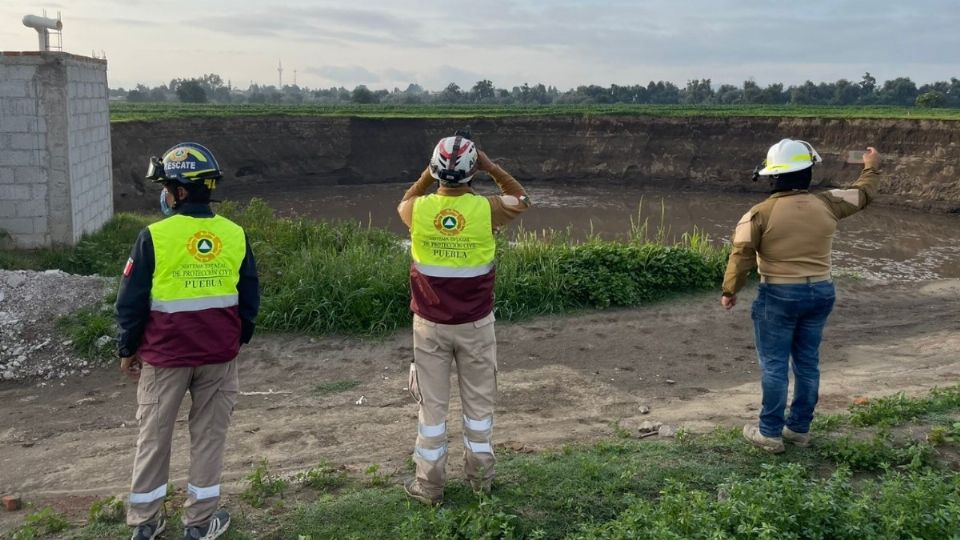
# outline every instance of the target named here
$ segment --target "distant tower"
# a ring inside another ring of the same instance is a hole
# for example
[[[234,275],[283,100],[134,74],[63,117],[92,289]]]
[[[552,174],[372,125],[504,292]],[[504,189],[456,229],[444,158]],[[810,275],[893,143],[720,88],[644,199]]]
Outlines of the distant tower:
[[[283,73],[282,63],[279,59],[278,61],[278,69],[277,67],[278,75],[278,88],[282,88],[283,87],[282,78],[282,71]]]
[[[293,86],[297,86],[297,71],[295,68],[294,73],[293,82]]]

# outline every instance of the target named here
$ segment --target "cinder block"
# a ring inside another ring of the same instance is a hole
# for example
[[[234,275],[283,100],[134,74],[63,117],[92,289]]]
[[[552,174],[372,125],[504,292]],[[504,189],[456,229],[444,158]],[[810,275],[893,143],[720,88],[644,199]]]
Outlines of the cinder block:
[[[21,133],[28,132],[31,118],[27,116],[2,115],[0,118],[0,132],[9,133]]]
[[[46,179],[42,169],[37,166],[22,166],[13,168],[14,176],[16,184],[29,184],[36,185],[45,184]],[[32,186],[25,186],[31,188]]]
[[[46,200],[48,195],[48,186],[44,183],[42,184],[36,184],[31,187],[33,200]]]
[[[37,217],[33,218],[34,225],[34,229],[36,233],[48,233],[50,225],[50,215],[42,217]]]
[[[41,148],[42,140],[39,134],[24,134],[11,134],[8,148],[15,150],[35,150]]]
[[[17,248],[24,249],[35,249],[50,246],[50,239],[48,234],[44,231],[39,233],[19,234],[13,235],[14,244]]]
[[[24,150],[4,150],[0,152],[0,163],[2,163],[6,166],[24,166],[35,165],[39,163],[39,157],[36,151]]]
[[[10,80],[6,79],[4,80],[0,80],[0,96],[19,98],[27,97],[27,81],[20,79],[16,79]]]
[[[17,201],[10,201],[0,200],[0,223],[5,218],[15,217],[16,215]]]
[[[33,78],[36,73],[36,66],[14,65],[2,65],[0,68],[0,79],[9,80],[19,79],[22,80],[29,80]]]
[[[33,234],[35,233],[34,220],[33,218],[25,218],[12,217],[8,218],[0,218],[0,228],[6,231],[12,235]]]
[[[46,200],[43,199],[39,200],[32,200],[20,202],[17,206],[16,211],[16,216],[28,218],[46,217],[48,213]]]
[[[14,171],[12,167],[0,167],[0,184],[11,184],[15,182]]]
[[[5,184],[0,186],[0,200],[15,201],[26,201],[31,199],[32,193],[29,185]]]
[[[22,98],[9,98],[5,96],[0,96],[0,116],[33,116],[37,114],[37,100],[28,97]]]

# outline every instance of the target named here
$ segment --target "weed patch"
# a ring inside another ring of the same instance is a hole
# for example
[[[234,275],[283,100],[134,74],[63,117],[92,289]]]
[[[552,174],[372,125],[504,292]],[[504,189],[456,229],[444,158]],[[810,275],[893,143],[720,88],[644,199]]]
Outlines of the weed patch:
[[[123,501],[112,496],[94,501],[89,510],[89,519],[91,522],[108,523],[117,523],[123,521],[125,517],[125,507]]]
[[[323,462],[318,465],[298,475],[297,480],[303,485],[321,491],[331,491],[346,486],[348,479],[345,472],[337,469],[328,462]]]
[[[114,339],[116,332],[116,327],[111,306],[104,304],[82,308],[58,320],[57,325],[60,331],[72,341],[72,346],[77,353],[84,358],[100,362],[104,362],[116,357],[116,347]]]
[[[682,483],[670,481],[657,501],[637,500],[616,519],[601,525],[585,527],[582,532],[570,537],[581,539],[690,539],[736,538],[804,539],[811,538],[851,539],[872,538],[951,538],[960,523],[960,483],[957,476],[945,476],[932,472],[903,474],[889,473],[874,481],[869,481],[860,489],[852,489],[850,471],[842,468],[825,480],[809,478],[804,468],[796,464],[767,466],[758,478],[739,479],[719,486],[715,492],[692,489]]]
[[[909,397],[902,393],[890,396],[872,399],[860,405],[851,406],[850,420],[853,425],[862,426],[884,425],[889,426],[898,425],[925,415],[960,408],[960,384],[941,389],[934,389],[927,396],[917,397]]]
[[[45,507],[35,512],[28,514],[25,519],[24,524],[13,532],[11,536],[11,540],[32,540],[39,537],[58,533],[67,530],[70,526],[62,514],[55,512],[51,507]]]
[[[241,495],[241,499],[254,508],[262,508],[269,499],[276,495],[283,496],[283,492],[287,488],[288,484],[287,480],[270,473],[267,460],[263,459],[250,475],[246,477],[248,483],[248,487]]]

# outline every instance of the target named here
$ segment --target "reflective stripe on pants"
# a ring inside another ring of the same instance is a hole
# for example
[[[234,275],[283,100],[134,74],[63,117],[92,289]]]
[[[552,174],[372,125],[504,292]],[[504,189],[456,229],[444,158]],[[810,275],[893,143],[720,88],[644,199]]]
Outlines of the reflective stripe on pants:
[[[188,494],[183,513],[184,526],[193,526],[205,522],[218,507],[223,454],[228,426],[239,388],[236,361],[207,365],[194,368],[157,368],[144,362],[137,390],[139,431],[127,517],[128,525],[135,526],[154,520],[161,510],[168,481],[172,438],[179,408],[186,392],[190,391],[192,403],[189,414],[190,450],[190,464]]]

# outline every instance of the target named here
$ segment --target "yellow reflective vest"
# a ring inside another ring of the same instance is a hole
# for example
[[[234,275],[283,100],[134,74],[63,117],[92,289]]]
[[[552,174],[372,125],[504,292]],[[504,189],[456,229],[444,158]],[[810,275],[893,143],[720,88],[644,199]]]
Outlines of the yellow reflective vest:
[[[447,196],[436,194],[418,197],[414,202],[411,229],[411,252],[415,267],[422,275],[437,277],[469,278],[485,275],[493,269],[496,248],[496,244],[492,229],[491,207],[488,198],[470,193],[458,196]]]
[[[224,217],[199,218],[182,215],[175,215],[150,225],[149,229],[154,247],[155,263],[151,293],[151,312],[178,313],[196,311],[213,308],[226,308],[238,305],[237,284],[239,280],[239,272],[246,250],[245,234],[242,228]]]

